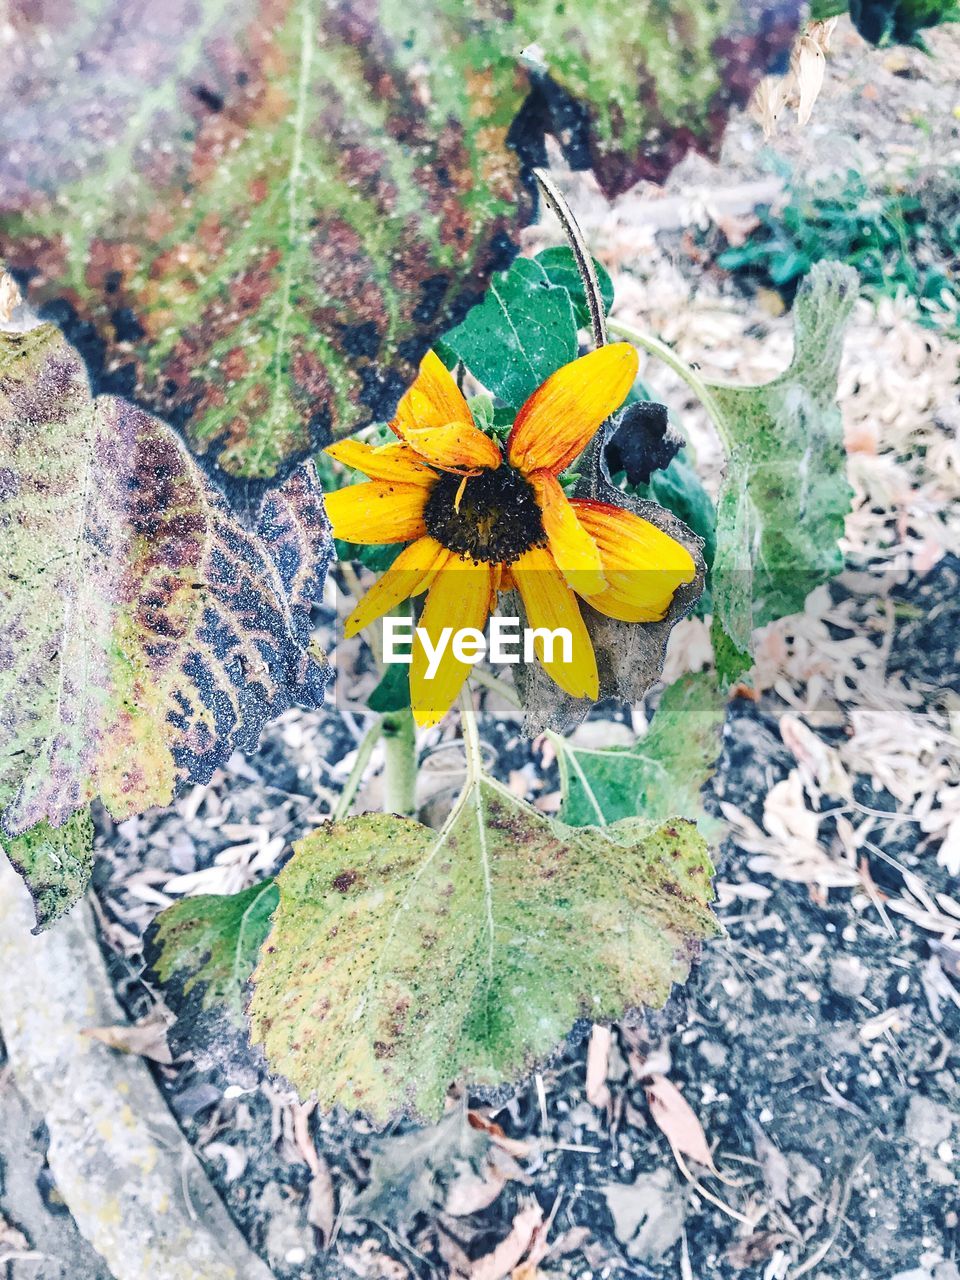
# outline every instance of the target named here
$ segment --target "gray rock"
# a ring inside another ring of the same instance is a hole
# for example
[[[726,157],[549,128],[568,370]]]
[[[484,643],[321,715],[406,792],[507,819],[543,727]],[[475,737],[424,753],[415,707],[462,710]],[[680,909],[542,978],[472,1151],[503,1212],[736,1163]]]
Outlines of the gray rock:
[[[868,972],[858,957],[842,955],[832,960],[829,967],[829,986],[837,994],[846,998],[855,999],[863,994],[867,986]]]
[[[948,1107],[931,1099],[915,1094],[911,1099],[907,1109],[905,1120],[905,1132],[910,1141],[925,1149],[933,1149],[942,1141],[949,1137],[953,1126],[955,1115]]]
[[[649,1173],[643,1173],[631,1184],[608,1184],[604,1190],[617,1238],[626,1245],[628,1254],[637,1261],[649,1264],[654,1263],[672,1248],[680,1238],[686,1213],[686,1193],[667,1169],[661,1168]]]

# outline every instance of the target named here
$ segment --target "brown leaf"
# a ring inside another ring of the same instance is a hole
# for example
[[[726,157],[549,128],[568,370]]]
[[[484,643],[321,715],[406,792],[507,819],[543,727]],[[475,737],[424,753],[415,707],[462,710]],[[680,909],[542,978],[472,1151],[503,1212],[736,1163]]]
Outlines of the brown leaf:
[[[612,1039],[612,1029],[595,1023],[592,1029],[587,1053],[585,1090],[587,1099],[593,1106],[604,1109],[609,1105],[611,1094],[606,1082]]]
[[[700,1121],[677,1087],[663,1075],[655,1074],[650,1077],[645,1089],[647,1101],[654,1121],[666,1137],[673,1150],[714,1171],[713,1159]]]
[[[167,1042],[166,1033],[174,1018],[163,1006],[158,1006],[136,1023],[82,1029],[81,1034],[88,1038],[95,1039],[117,1051],[143,1057],[164,1065],[172,1064],[173,1056]]]
[[[726,1250],[724,1256],[727,1262],[736,1269],[744,1269],[758,1266],[767,1261],[773,1254],[778,1246],[790,1238],[783,1232],[755,1232],[744,1239],[733,1243]]]
[[[505,1280],[519,1263],[529,1248],[543,1219],[543,1212],[538,1203],[534,1202],[524,1207],[515,1215],[510,1233],[496,1247],[492,1252],[475,1261],[471,1271],[471,1280]]]

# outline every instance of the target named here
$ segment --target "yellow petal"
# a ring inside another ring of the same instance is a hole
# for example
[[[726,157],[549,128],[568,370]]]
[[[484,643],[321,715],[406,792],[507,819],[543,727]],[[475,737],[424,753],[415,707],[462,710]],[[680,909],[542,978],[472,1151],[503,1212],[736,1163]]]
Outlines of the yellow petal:
[[[421,429],[406,429],[403,439],[426,460],[445,470],[462,470],[495,469],[501,464],[501,453],[498,444],[471,423],[452,422],[444,426]]]
[[[484,629],[489,615],[492,579],[491,564],[478,564],[452,553],[431,585],[418,625],[419,629],[426,631],[432,650],[436,648],[445,627],[452,630],[433,678],[427,677],[429,658],[422,639],[418,634],[414,640],[410,673],[411,702],[416,722],[425,727],[439,722],[455,700],[471,668],[471,664],[462,662],[453,654],[452,641],[457,632],[465,628]]]
[[[335,537],[351,542],[368,544],[407,542],[426,534],[423,512],[429,493],[427,485],[370,481],[325,494],[324,503]]]
[[[530,477],[541,511],[550,551],[556,564],[570,585],[583,596],[591,596],[603,590],[607,584],[603,572],[600,553],[594,541],[580,523],[558,480],[551,472],[537,472]]]
[[[525,474],[541,469],[559,473],[577,457],[605,419],[622,404],[636,377],[638,366],[637,352],[629,343],[618,343],[604,346],[567,364],[550,376],[529,398],[518,413],[508,440],[508,460]]]
[[[345,623],[345,636],[349,638],[408,598],[418,595],[428,587],[451,553],[432,537],[421,537],[402,550],[390,566],[359,601]]]
[[[435,479],[435,474],[420,455],[408,445],[402,442],[375,447],[357,440],[347,439],[330,446],[324,452],[344,465],[359,471],[371,479],[412,483],[427,483]]]
[[[400,401],[395,418],[390,425],[401,438],[405,438],[409,431],[440,427],[456,422],[472,424],[472,417],[467,403],[455,381],[438,356],[431,350],[424,356],[416,379]]]
[[[631,512],[603,503],[575,499],[571,502],[580,522],[599,547],[608,586],[605,591],[589,597],[589,605],[608,616],[627,622],[657,621],[663,618],[678,587],[693,580],[696,573],[694,561],[686,548],[652,524]]]
[[[535,637],[536,652],[542,666],[559,686],[574,697],[598,698],[599,682],[595,653],[575,596],[559,571],[549,551],[544,548],[533,547],[511,565],[511,574],[523,601],[529,626],[549,630],[566,629],[571,636],[570,661],[566,663],[560,638],[556,636],[551,655],[546,652],[543,637]]]

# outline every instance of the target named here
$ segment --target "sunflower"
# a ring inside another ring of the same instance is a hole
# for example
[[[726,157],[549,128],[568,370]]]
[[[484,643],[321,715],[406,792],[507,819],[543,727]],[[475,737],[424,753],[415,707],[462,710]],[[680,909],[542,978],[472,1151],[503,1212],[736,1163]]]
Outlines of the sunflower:
[[[364,474],[369,480],[328,494],[325,505],[336,537],[360,544],[408,543],[386,572],[360,600],[345,624],[349,637],[408,598],[428,592],[419,622],[434,647],[443,628],[483,630],[500,592],[517,589],[531,628],[567,628],[572,638],[572,661],[536,642],[538,659],[558,686],[575,697],[598,698],[599,686],[596,655],[576,597],[609,617],[636,624],[662,619],[678,586],[694,579],[695,567],[688,550],[653,525],[619,506],[566,496],[557,476],[579,455],[605,419],[622,404],[635,379],[639,360],[631,344],[605,345],[557,370],[530,396],[517,415],[504,448],[476,426],[464,396],[437,354],[428,352],[391,425],[398,441],[378,447],[350,439],[328,447],[327,454]],[[432,680],[427,679],[428,656],[420,638],[415,636],[410,671],[411,704],[418,724],[436,724],[454,701],[470,669],[448,647]]]

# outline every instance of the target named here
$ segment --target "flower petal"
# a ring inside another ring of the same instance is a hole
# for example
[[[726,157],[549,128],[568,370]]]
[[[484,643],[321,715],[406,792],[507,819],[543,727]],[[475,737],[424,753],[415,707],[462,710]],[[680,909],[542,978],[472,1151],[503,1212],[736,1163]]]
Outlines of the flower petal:
[[[472,667],[456,658],[452,649],[453,638],[462,629],[470,627],[483,631],[489,615],[492,581],[492,566],[487,563],[477,563],[452,553],[431,584],[418,626],[427,633],[432,651],[439,644],[441,632],[446,628],[452,629],[433,678],[426,677],[429,664],[427,652],[420,634],[415,635],[410,672],[411,703],[416,722],[425,727],[439,722],[453,703]]]
[[[523,601],[529,626],[554,631],[561,627],[569,631],[572,642],[570,662],[563,662],[563,648],[558,636],[549,659],[545,653],[543,638],[535,637],[536,652],[541,664],[555,682],[565,691],[575,697],[597,698],[599,691],[598,671],[594,650],[575,596],[559,571],[549,551],[539,547],[533,547],[511,565],[511,574]]]
[[[348,639],[408,598],[418,595],[428,587],[451,553],[432,537],[426,536],[418,539],[402,550],[390,566],[359,601],[345,622],[345,634]]]
[[[425,459],[439,468],[450,471],[465,469],[474,472],[479,469],[496,469],[500,465],[502,458],[500,449],[496,442],[471,423],[452,422],[444,426],[421,429],[407,429],[403,439]]]
[[[686,548],[651,523],[629,511],[605,503],[574,499],[571,504],[580,522],[599,547],[608,586],[605,591],[589,597],[589,605],[608,616],[627,622],[657,621],[663,618],[678,587],[693,580],[696,573],[694,561]]]
[[[551,553],[558,567],[570,585],[583,596],[591,596],[603,590],[606,585],[599,549],[582,525],[556,477],[551,472],[538,472],[529,477],[535,491]]]
[[[563,366],[548,378],[530,397],[519,411],[508,440],[508,460],[525,474],[541,469],[559,473],[580,453],[606,418],[621,405],[636,378],[638,363],[637,351],[628,342],[606,345]]]
[[[406,443],[399,442],[377,447],[352,439],[346,439],[328,447],[325,452],[337,461],[362,473],[372,479],[413,483],[426,483],[436,478],[435,474],[420,455]]]
[[[393,483],[382,481],[370,481],[341,489],[325,495],[324,504],[335,537],[346,541],[364,544],[407,542],[426,534],[423,512],[430,490],[423,484]]]
[[[473,419],[466,401],[456,382],[438,356],[431,349],[422,359],[417,377],[400,401],[395,417],[390,425],[394,432],[405,439],[409,431],[441,427],[454,423],[472,424]]]

